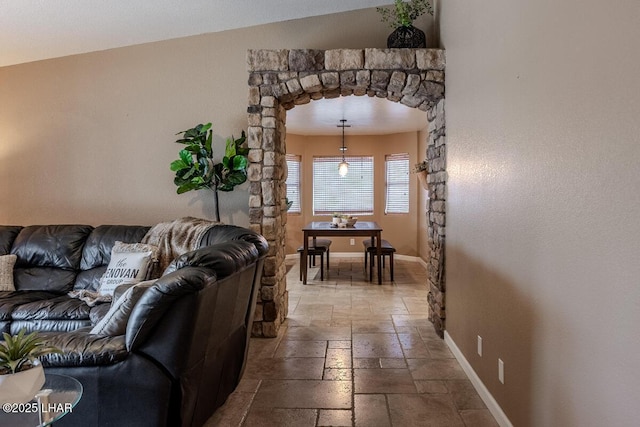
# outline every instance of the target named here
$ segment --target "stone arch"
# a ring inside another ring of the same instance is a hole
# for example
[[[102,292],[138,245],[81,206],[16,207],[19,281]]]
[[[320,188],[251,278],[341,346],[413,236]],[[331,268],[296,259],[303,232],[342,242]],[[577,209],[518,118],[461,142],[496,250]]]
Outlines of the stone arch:
[[[444,76],[445,64],[444,51],[437,49],[340,49],[332,50],[283,49],[279,50],[249,50],[247,57],[249,75],[248,116],[248,145],[250,149],[248,174],[250,227],[265,236],[271,247],[266,258],[253,328],[253,336],[275,337],[288,312],[288,296],[286,286],[285,249],[286,202],[285,122],[287,110],[317,99],[352,95],[381,97],[427,112],[429,136],[426,158],[428,166],[427,184],[430,196],[428,210],[428,239],[430,250],[428,273],[430,316],[436,330],[442,336],[444,329],[444,300],[445,284],[444,267],[446,152],[444,109]]]

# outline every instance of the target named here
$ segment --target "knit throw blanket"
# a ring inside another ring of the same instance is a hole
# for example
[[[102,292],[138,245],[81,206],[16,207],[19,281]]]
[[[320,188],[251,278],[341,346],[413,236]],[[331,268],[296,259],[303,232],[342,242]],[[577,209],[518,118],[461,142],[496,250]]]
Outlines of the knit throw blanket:
[[[158,277],[166,269],[173,259],[187,252],[198,249],[201,240],[205,233],[212,227],[222,223],[190,217],[184,217],[173,221],[165,222],[154,225],[146,234],[142,239],[142,243],[153,245],[159,248],[158,256],[159,260],[154,277]]]
[[[97,291],[93,291],[82,289],[80,290],[73,290],[67,293],[69,297],[79,299],[84,302],[90,307],[93,307],[99,303],[104,303],[112,301],[112,295],[101,294]]]

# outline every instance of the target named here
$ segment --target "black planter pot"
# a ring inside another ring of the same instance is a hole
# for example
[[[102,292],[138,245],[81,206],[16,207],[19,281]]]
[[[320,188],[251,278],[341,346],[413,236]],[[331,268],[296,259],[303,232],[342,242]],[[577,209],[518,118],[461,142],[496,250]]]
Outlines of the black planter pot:
[[[399,27],[390,34],[387,40],[387,48],[426,48],[426,40],[425,33],[421,30],[412,26],[405,27],[405,26]]]

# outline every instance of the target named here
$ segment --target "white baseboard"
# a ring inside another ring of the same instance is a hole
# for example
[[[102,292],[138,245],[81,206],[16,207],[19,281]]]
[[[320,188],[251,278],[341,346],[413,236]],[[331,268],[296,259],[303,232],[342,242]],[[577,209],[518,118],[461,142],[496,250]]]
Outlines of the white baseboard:
[[[419,263],[423,268],[427,269],[427,263],[420,257],[411,256],[398,254],[394,254],[394,259]],[[362,257],[364,256],[363,252],[334,252],[332,251],[330,256],[333,258],[351,258]],[[299,253],[293,254],[287,254],[285,258],[288,260],[295,260],[299,259]]]
[[[446,330],[444,333],[444,340],[467,375],[481,398],[484,402],[498,424],[502,427],[514,427],[497,402],[475,372]]]

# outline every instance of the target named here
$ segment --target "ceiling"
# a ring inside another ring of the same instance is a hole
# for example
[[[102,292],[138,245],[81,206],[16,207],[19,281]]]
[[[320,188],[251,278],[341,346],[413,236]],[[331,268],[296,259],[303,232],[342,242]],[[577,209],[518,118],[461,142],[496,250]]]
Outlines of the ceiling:
[[[39,60],[201,34],[308,17],[373,7],[393,3],[391,0],[136,0],[0,0],[0,67]]]
[[[382,134],[398,133],[423,130],[427,125],[427,116],[426,112],[381,98],[364,96],[348,96],[336,98],[316,100],[304,105],[299,105],[288,111],[286,123],[287,132],[302,135],[334,135],[341,134],[342,129],[337,127],[341,119],[347,119],[346,124],[352,126],[345,129],[345,134],[375,135]]]
[[[65,56],[219,31],[391,4],[391,0],[145,0],[0,0],[0,67]],[[336,126],[341,118],[345,118],[352,127],[347,129],[349,133],[393,133],[422,129],[426,122],[425,113],[402,105],[375,98],[350,96],[336,99],[315,101],[303,106],[297,106],[287,114],[287,127],[289,131],[301,134],[328,134],[341,132]]]

